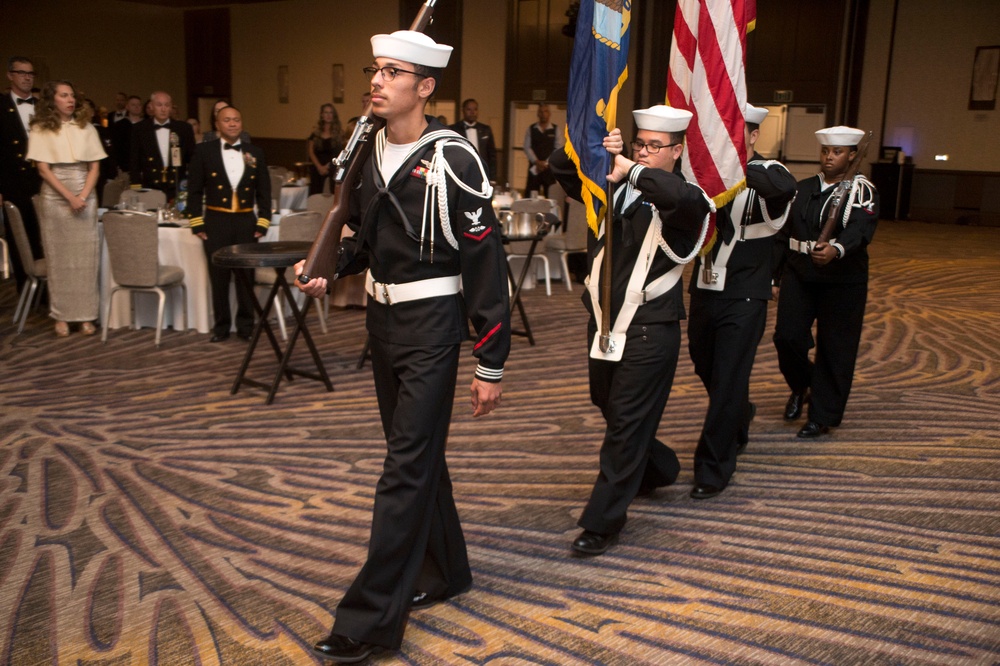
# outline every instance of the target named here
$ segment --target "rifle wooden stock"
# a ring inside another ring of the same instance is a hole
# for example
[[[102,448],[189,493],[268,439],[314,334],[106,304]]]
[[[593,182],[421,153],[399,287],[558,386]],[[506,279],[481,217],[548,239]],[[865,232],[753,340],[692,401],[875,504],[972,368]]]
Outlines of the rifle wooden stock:
[[[324,219],[322,227],[313,243],[298,281],[305,283],[313,278],[322,277],[332,281],[335,274],[339,256],[337,251],[343,229],[350,216],[350,195],[361,176],[362,168],[369,158],[374,147],[374,135],[385,125],[384,120],[373,115],[373,107],[370,101],[357,124],[355,133],[344,152],[337,159],[337,177],[334,183],[334,195],[332,204]],[[422,33],[431,22],[436,0],[425,0],[409,29]]]
[[[867,152],[868,146],[872,137],[872,132],[869,132],[863,145],[859,147],[855,158],[849,166],[846,176],[837,186],[831,197],[831,203],[828,209],[826,218],[816,243],[828,243],[832,237],[842,213],[844,204],[846,200],[854,179]]]

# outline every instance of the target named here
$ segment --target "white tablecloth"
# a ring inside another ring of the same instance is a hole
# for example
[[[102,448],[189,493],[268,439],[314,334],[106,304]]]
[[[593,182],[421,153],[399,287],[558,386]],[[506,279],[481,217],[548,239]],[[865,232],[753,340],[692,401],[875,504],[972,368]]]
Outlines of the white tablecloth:
[[[305,210],[308,197],[308,186],[283,186],[280,193],[279,206],[279,210]]]
[[[184,270],[187,300],[184,305],[187,309],[188,327],[202,333],[209,333],[214,323],[212,313],[210,284],[208,274],[208,266],[202,240],[191,232],[190,228],[158,227],[159,245],[158,252],[160,264],[178,266]],[[158,297],[153,293],[135,293],[136,319],[138,327],[155,327]],[[123,292],[115,295],[107,327],[112,329],[129,326],[130,312],[129,296]],[[101,272],[100,281],[101,287],[100,314],[102,318],[106,303],[113,285],[106,245],[102,241]],[[179,297],[175,300],[168,291],[168,295],[164,315],[164,328],[178,328],[184,319]],[[278,226],[273,224],[261,241],[276,241],[278,236]],[[235,311],[235,288],[231,287],[231,302]]]

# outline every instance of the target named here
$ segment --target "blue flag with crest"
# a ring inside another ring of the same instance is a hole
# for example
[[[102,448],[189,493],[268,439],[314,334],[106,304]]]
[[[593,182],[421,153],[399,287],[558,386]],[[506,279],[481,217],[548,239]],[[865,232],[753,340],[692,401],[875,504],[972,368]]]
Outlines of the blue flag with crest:
[[[582,184],[581,197],[587,210],[588,225],[596,235],[606,199],[605,186],[611,157],[602,145],[602,140],[616,125],[618,94],[628,75],[627,70],[631,0],[581,0],[570,70],[566,131],[566,151],[576,165]]]

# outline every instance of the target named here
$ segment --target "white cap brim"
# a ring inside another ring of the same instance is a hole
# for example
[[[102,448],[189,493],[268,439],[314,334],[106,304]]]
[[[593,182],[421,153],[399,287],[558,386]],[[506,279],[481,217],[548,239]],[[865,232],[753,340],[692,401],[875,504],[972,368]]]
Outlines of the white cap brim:
[[[453,47],[436,43],[428,36],[423,33],[409,30],[401,30],[388,34],[382,34],[374,35],[371,39],[374,58],[384,57],[433,68],[444,68],[448,64]]]
[[[685,132],[694,114],[689,111],[664,105],[657,105],[647,109],[633,110],[633,117],[638,128],[642,130],[664,132]]]
[[[815,132],[816,137],[821,146],[857,146],[866,133],[863,130],[844,126],[834,126],[836,127],[825,128]]]
[[[745,109],[745,122],[760,125],[767,116],[768,114],[768,109],[756,107],[748,103],[747,102]]]

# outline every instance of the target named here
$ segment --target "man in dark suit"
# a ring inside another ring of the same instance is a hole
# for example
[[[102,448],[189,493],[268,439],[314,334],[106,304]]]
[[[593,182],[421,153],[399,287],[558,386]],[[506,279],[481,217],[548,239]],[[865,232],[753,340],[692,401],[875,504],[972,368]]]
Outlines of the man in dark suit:
[[[108,126],[111,133],[112,151],[116,164],[122,171],[129,171],[131,167],[131,134],[133,126],[145,118],[142,99],[134,94],[127,98],[125,110],[126,114],[125,119]]]
[[[42,258],[41,236],[31,197],[39,192],[41,179],[34,165],[25,159],[28,141],[29,122],[34,113],[35,98],[31,94],[35,76],[34,66],[30,58],[15,56],[8,60],[7,77],[11,85],[9,94],[0,95],[0,195],[18,207],[35,258]],[[14,248],[12,231],[5,219],[6,235],[11,245],[11,262],[19,292],[27,278],[19,254]]]
[[[216,114],[216,130],[221,138],[196,145],[188,176],[188,202],[192,231],[202,239],[208,259],[215,321],[211,342],[221,342],[229,337],[231,322],[229,287],[232,269],[215,266],[211,260],[212,254],[221,247],[254,242],[267,232],[271,215],[271,193],[270,180],[263,151],[260,147],[241,142],[242,118],[240,111],[234,107],[225,107]],[[242,280],[236,280],[238,308],[236,320],[237,334],[241,339],[249,339],[254,323],[252,295]],[[249,279],[246,284],[252,284],[252,272],[247,270]]]
[[[185,121],[171,120],[172,102],[170,95],[159,90],[151,95],[153,117],[134,124],[130,139],[130,161],[131,183],[133,188],[145,188],[163,190],[169,199],[174,199],[178,182],[185,178],[187,166],[191,159],[195,145],[193,130]]]
[[[469,98],[462,103],[463,120],[451,125],[451,129],[468,138],[479,154],[486,168],[488,179],[495,182],[497,170],[497,160],[496,149],[493,131],[489,126],[478,122],[478,104],[476,100]]]
[[[107,120],[106,127],[110,129],[117,121],[125,120],[128,114],[127,106],[127,102],[129,98],[124,92],[117,92],[115,100],[115,110],[108,113],[106,117]]]

